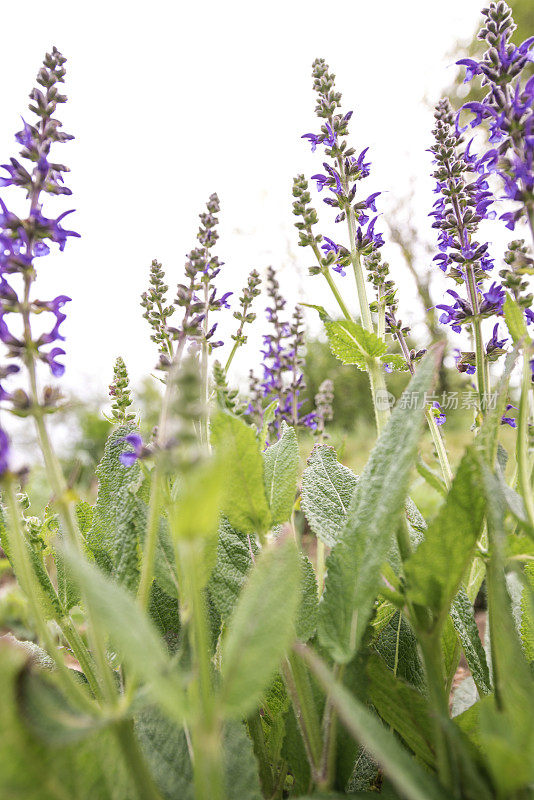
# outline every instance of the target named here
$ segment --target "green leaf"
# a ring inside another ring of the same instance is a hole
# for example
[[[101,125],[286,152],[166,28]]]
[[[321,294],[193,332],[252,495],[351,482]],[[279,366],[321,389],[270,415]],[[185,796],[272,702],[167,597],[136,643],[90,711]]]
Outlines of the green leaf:
[[[385,722],[403,738],[406,743],[420,759],[428,765],[433,766],[435,762],[433,739],[433,720],[426,698],[414,688],[395,676],[378,655],[371,655],[366,669],[369,682],[368,698]]]
[[[272,678],[281,659],[295,634],[294,623],[299,601],[301,569],[297,552],[293,541],[287,539],[268,550],[263,551],[249,577],[232,616],[222,645],[221,668],[223,678],[222,699],[228,714],[234,716],[245,714],[255,706],[263,690]]]
[[[2,700],[0,707],[0,797],[12,800],[64,800],[71,798],[78,800],[121,800],[126,797],[135,797],[135,789],[125,769],[124,762],[109,731],[101,729],[84,739],[59,747],[35,735],[37,731],[30,726],[27,718],[16,701],[20,682],[27,679],[28,666],[25,655],[17,649],[0,643],[0,683],[2,687]],[[64,706],[67,718],[69,713]]]
[[[497,387],[494,393],[495,401],[492,406],[488,411],[475,442],[477,448],[484,456],[487,463],[493,466],[496,458],[498,446],[498,438],[501,427],[501,422],[507,402],[509,381],[518,356],[518,350],[516,346],[512,351],[507,354],[504,363],[504,368]]]
[[[421,457],[416,464],[416,468],[418,472],[430,486],[443,496],[447,495],[447,489],[440,475],[426,464]]]
[[[121,654],[128,668],[140,680],[146,683],[151,696],[158,702],[167,715],[182,722],[186,710],[185,699],[181,678],[176,665],[170,658],[155,628],[128,591],[108,578],[97,568],[89,563],[70,548],[64,547],[64,557],[74,578],[78,583],[95,619],[109,635],[112,641]]]
[[[299,305],[314,309],[318,312],[319,317],[321,321],[326,322],[331,320],[330,316],[323,306],[305,303],[300,303]]]
[[[519,305],[514,300],[508,293],[503,307],[506,324],[513,341],[515,345],[527,335],[527,328],[523,312]]]
[[[296,622],[296,633],[297,637],[300,641],[305,642],[312,638],[316,632],[318,611],[318,591],[314,568],[310,561],[305,555],[300,554],[301,568],[301,591],[300,602]]]
[[[480,465],[482,479],[479,484],[486,501],[490,555],[487,574],[487,590],[491,643],[493,680],[495,689],[495,696],[484,698],[480,703],[481,748],[487,753],[489,767],[501,796],[509,796],[534,782],[534,729],[532,722],[534,715],[534,681],[517,632],[506,582],[504,567],[506,539],[505,518],[506,506],[499,483],[482,459]]]
[[[263,474],[263,459],[254,430],[242,420],[221,412],[212,422],[212,438],[214,445],[225,464],[225,492],[223,502],[223,510],[233,527],[245,533],[267,533],[271,523],[271,516],[266,498]]]
[[[179,610],[179,603],[177,598],[169,595],[159,586],[158,582],[154,581],[150,591],[148,613],[154,625],[157,629],[165,642],[170,653],[174,653],[178,649],[181,626]]]
[[[391,366],[394,370],[403,371],[408,371],[408,367],[406,361],[403,356],[398,354],[386,353],[380,356],[380,361]]]
[[[98,493],[91,527],[87,533],[86,542],[100,566],[110,565],[112,573],[117,580],[133,590],[137,584],[139,575],[139,551],[146,525],[146,506],[137,495],[142,483],[142,478],[138,461],[129,468],[121,464],[119,457],[122,452],[131,450],[130,446],[124,442],[124,437],[136,430],[135,426],[128,424],[115,428],[106,443],[104,455],[96,471],[98,482]]]
[[[79,741],[108,724],[104,717],[92,717],[71,706],[60,690],[60,684],[55,674],[27,670],[20,675],[17,694],[19,710],[23,719],[36,737],[46,744],[55,746]]]
[[[51,581],[43,559],[43,551],[39,543],[33,543],[25,536],[24,542],[31,565],[40,590],[38,600],[45,616],[51,619],[58,619],[62,617],[64,612],[54,586]],[[4,508],[0,506],[0,545],[8,558],[16,575],[16,570],[11,557],[11,545],[10,538],[12,534],[11,526],[7,522]]]
[[[143,752],[160,791],[167,800],[194,800],[193,771],[186,733],[183,728],[162,716],[156,708],[150,707],[143,710],[136,719],[136,731]],[[230,800],[262,800],[256,765],[250,741],[242,723],[230,720],[224,727],[222,739],[223,756],[225,768],[226,796]]]
[[[262,427],[259,433],[259,440],[260,450],[264,451],[269,434],[269,426],[274,421],[277,409],[280,401],[276,399],[269,403],[263,412],[262,423]]]
[[[418,643],[414,633],[404,615],[399,611],[394,611],[394,615],[389,620],[373,643],[376,650],[391,671],[396,668],[397,676],[408,683],[420,692],[426,691],[426,681],[419,654]]]
[[[450,612],[453,624],[462,645],[467,662],[479,692],[481,696],[491,693],[491,680],[485,652],[481,642],[473,612],[473,607],[464,590],[460,589],[452,603]]]
[[[329,696],[337,712],[339,719],[349,732],[381,765],[384,771],[401,795],[409,800],[449,800],[450,795],[443,790],[436,779],[421,766],[414,758],[409,755],[391,731],[341,684],[335,678],[323,662],[311,650],[302,651],[313,672]]]
[[[473,453],[468,450],[461,463],[449,493],[436,518],[429,526],[424,540],[404,565],[407,584],[406,589],[407,596],[411,603],[420,607],[421,612],[418,616],[419,623],[428,630],[436,629],[444,622],[451,603],[459,588],[468,566],[471,562],[482,527],[484,512],[484,501],[478,489],[479,469]]]
[[[222,518],[219,529],[217,560],[208,585],[208,591],[217,610],[224,620],[232,613],[240,594],[248,573],[252,565],[252,555],[257,556],[258,548],[254,539],[238,531],[234,530],[226,518]]]
[[[224,479],[224,472],[226,468],[218,458],[212,458],[190,470],[180,477],[180,481],[173,488],[173,501],[170,505],[169,512],[169,526],[173,537],[178,540],[209,539],[216,539],[219,521]]]
[[[314,446],[302,476],[301,508],[313,533],[329,547],[333,547],[337,541],[346,521],[348,511],[358,479],[351,470],[338,462],[334,448],[328,445],[320,444]]]
[[[264,470],[265,492],[270,509],[273,525],[280,524],[290,519],[293,509],[297,488],[297,478],[299,459],[297,436],[293,428],[282,422],[280,436],[277,442],[268,447],[263,454]]]
[[[352,500],[345,528],[327,560],[327,575],[323,600],[320,605],[318,631],[320,641],[337,663],[347,663],[356,652],[372,612],[380,584],[381,565],[386,561],[405,501],[411,469],[415,460],[424,417],[424,403],[420,402],[420,408],[397,406],[379,439],[363,472]],[[435,368],[435,356],[430,352],[423,360],[416,374],[410,382],[407,392],[422,398],[432,385]]]
[[[78,589],[72,580],[68,572],[62,559],[61,553],[56,549],[54,554],[56,563],[58,594],[61,604],[65,611],[68,611],[80,603],[80,594]],[[91,528],[93,520],[93,507],[86,502],[81,502],[76,505],[76,517],[82,538],[85,542],[88,533]],[[60,541],[63,541],[65,535],[62,531],[58,536]]]
[[[325,327],[332,353],[345,365],[356,365],[359,369],[366,371],[370,360],[383,355],[386,351],[387,347],[384,341],[375,334],[364,329],[360,324],[350,320],[325,321]]]

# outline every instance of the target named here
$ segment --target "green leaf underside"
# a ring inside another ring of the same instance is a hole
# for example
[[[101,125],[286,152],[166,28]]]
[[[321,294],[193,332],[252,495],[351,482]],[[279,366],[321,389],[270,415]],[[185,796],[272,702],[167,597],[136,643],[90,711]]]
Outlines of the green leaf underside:
[[[270,509],[273,525],[280,524],[290,519],[294,505],[297,487],[297,477],[299,458],[297,438],[294,428],[290,427],[282,421],[280,436],[277,442],[268,447],[263,454],[264,470],[265,492]]]
[[[294,624],[301,591],[301,568],[297,551],[293,541],[287,539],[268,550],[263,551],[250,573],[228,624],[221,652],[221,668],[223,677],[222,696],[227,713],[232,716],[244,715],[254,707],[266,686],[272,678],[281,659],[295,634]]]
[[[472,558],[482,527],[484,511],[484,500],[477,489],[478,477],[478,468],[473,454],[468,451],[461,463],[449,493],[437,516],[427,529],[424,540],[405,564],[408,597],[412,603],[430,611],[430,616],[426,622],[431,628],[442,624],[449,610],[450,605],[460,586],[463,577]]]
[[[334,447],[321,444],[314,447],[308,461],[302,477],[301,500],[301,508],[313,533],[329,547],[334,547],[345,524],[348,511],[358,479],[351,470],[338,462]]]
[[[228,414],[220,413],[212,421],[212,441],[225,465],[225,489],[223,510],[233,527],[242,532],[251,534],[265,532],[270,528],[271,516],[266,498],[263,471],[263,459],[254,430],[243,421]]]
[[[327,559],[327,575],[323,600],[320,606],[318,632],[321,643],[338,663],[347,663],[356,652],[371,614],[380,583],[380,569],[388,554],[406,498],[410,471],[415,460],[424,417],[424,404],[420,403],[421,408],[404,408],[398,404],[375,447],[361,477],[351,503],[346,524],[336,545]],[[422,395],[431,388],[435,366],[435,357],[431,352],[423,360],[407,391]]]
[[[93,616],[109,635],[114,645],[120,652],[128,668],[142,681],[146,683],[151,695],[168,715],[179,720],[183,720],[185,708],[185,700],[180,676],[152,622],[141,612],[137,602],[126,589],[109,579],[98,569],[70,548],[65,548],[64,557],[88,604],[93,612]]]

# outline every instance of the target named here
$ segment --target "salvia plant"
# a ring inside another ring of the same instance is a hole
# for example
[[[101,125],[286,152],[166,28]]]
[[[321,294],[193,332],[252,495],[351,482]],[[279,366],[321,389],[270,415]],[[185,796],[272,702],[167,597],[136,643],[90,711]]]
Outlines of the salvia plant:
[[[427,201],[435,237],[434,269],[444,272],[449,288],[437,308],[455,348],[457,369],[473,388],[473,414],[462,457],[451,466],[446,444],[449,398],[435,394],[444,345],[416,346],[397,295],[398,267],[383,260],[378,188],[373,181],[369,148],[362,146],[329,67],[321,58],[313,62],[316,128],[302,137],[317,157],[317,174],[293,179],[293,206],[299,243],[310,254],[310,283],[331,294],[331,303],[315,306],[333,355],[349,368],[367,373],[375,411],[376,443],[360,476],[342,463],[332,444],[334,385],[326,375],[312,403],[304,388],[306,345],[303,310],[286,303],[282,271],[267,268],[262,301],[260,273],[252,270],[239,297],[226,292],[218,239],[219,197],[212,193],[201,213],[197,239],[179,279],[154,259],[141,303],[154,347],[154,379],[160,391],[159,419],[152,431],[145,426],[121,356],[114,363],[107,417],[113,426],[95,475],[96,502],[86,502],[64,475],[49,434],[49,417],[65,406],[57,382],[64,370],[61,326],[70,297],[37,298],[35,278],[47,269],[47,255],[79,234],[64,227],[67,167],[55,160],[59,145],[70,141],[56,116],[64,101],[65,59],[56,48],[46,55],[31,96],[30,115],[16,135],[21,154],[4,165],[0,201],[0,337],[5,346],[0,397],[1,545],[26,601],[27,637],[6,635],[0,644],[0,794],[2,798],[197,800],[364,797],[377,794],[411,800],[494,800],[534,798],[534,561],[532,291],[534,219],[534,78],[525,77],[534,58],[534,37],[516,44],[511,10],[500,0],[483,9],[482,60],[462,59],[467,81],[481,79],[484,97],[455,113],[446,97],[437,103],[428,142],[436,195]],[[25,418],[35,429],[48,479],[48,503],[41,516],[33,516],[27,469],[15,467],[7,415]],[[268,326],[247,391],[241,387],[232,368],[253,324]],[[416,470],[438,510],[426,521],[410,495]],[[487,600],[487,630],[481,638],[473,609],[482,588]],[[503,256],[490,247],[491,228],[515,233]],[[387,386],[392,372],[403,372],[408,386],[396,401]],[[426,428],[432,439],[434,464],[422,459],[419,446]],[[225,343],[218,333],[224,314],[235,330]]]

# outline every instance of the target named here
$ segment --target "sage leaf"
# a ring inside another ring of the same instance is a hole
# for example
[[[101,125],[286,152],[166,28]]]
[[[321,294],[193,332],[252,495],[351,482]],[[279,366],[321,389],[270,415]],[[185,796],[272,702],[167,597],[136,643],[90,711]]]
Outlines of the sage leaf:
[[[264,470],[265,492],[270,509],[273,525],[280,524],[290,519],[293,509],[297,488],[297,478],[299,458],[297,437],[294,428],[290,427],[283,420],[278,441],[267,448],[263,454]]]
[[[262,692],[273,676],[279,663],[295,634],[294,624],[300,596],[301,569],[297,552],[293,540],[288,539],[262,552],[250,574],[231,618],[228,623],[226,636],[223,640],[221,656],[222,686],[222,701],[227,714],[234,716],[245,714],[255,706]]]
[[[253,429],[242,420],[225,413],[219,413],[212,422],[212,441],[225,465],[224,484],[223,511],[233,527],[242,532],[251,534],[256,533],[261,534],[267,532],[271,523],[271,516],[266,498],[263,471],[263,461],[257,438]]]
[[[435,356],[430,352],[422,361],[407,390],[410,396],[420,396],[421,403],[397,405],[378,441],[360,478],[351,503],[346,524],[327,561],[327,573],[323,601],[320,605],[318,631],[320,641],[337,663],[347,663],[356,653],[373,609],[380,582],[380,569],[388,554],[406,498],[410,472],[415,460],[424,417],[423,395],[432,385],[435,368]]]

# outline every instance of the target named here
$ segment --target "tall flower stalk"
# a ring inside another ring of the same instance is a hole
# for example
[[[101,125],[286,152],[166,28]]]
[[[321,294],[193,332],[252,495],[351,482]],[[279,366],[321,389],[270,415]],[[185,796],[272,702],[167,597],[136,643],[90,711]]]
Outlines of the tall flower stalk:
[[[341,94],[335,91],[335,78],[322,58],[313,63],[314,88],[317,94],[316,115],[324,121],[319,134],[310,133],[302,136],[311,143],[312,153],[321,145],[330,161],[323,163],[325,173],[312,176],[320,193],[326,189],[329,193],[324,199],[325,204],[336,209],[335,223],[347,222],[348,247],[314,232],[314,226],[319,222],[317,212],[312,205],[307,181],[303,175],[296,176],[293,183],[293,213],[300,219],[295,224],[299,232],[299,245],[312,248],[317,263],[309,268],[310,275],[323,274],[345,319],[354,323],[353,317],[331,274],[331,270],[345,277],[347,268],[352,268],[356,285],[361,323],[365,330],[385,343],[387,333],[394,333],[386,328],[387,292],[395,294],[393,286],[387,287],[380,281],[376,284],[377,302],[369,303],[363,263],[380,263],[380,249],[384,243],[382,234],[374,231],[378,217],[376,201],[381,192],[374,192],[363,200],[356,200],[358,183],[370,175],[370,164],[367,160],[367,147],[356,156],[356,151],[347,144],[348,126],[353,112],[335,114],[340,105]],[[389,367],[375,358],[367,360],[367,366],[378,434],[382,431],[389,417],[390,411],[384,371]],[[440,415],[435,408],[428,408],[427,419],[446,485],[450,485],[452,475],[444,444],[436,422]],[[413,370],[412,360],[407,360],[402,368]]]
[[[341,104],[341,94],[335,90],[335,76],[331,73],[323,59],[316,59],[313,65],[314,90],[317,94],[316,114],[323,122],[319,135],[311,133],[303,135],[310,143],[313,151],[322,146],[329,161],[323,162],[324,173],[312,176],[320,193],[324,190],[330,193],[324,199],[325,204],[336,209],[335,223],[347,222],[348,248],[338,244],[329,238],[313,234],[312,227],[318,220],[316,211],[308,205],[311,200],[306,180],[301,175],[294,180],[294,214],[303,218],[296,225],[300,232],[300,245],[312,247],[318,265],[310,268],[310,274],[321,273],[326,279],[345,318],[351,320],[352,316],[329,271],[331,268],[343,276],[347,267],[352,269],[356,285],[360,317],[363,327],[370,333],[376,332],[367,295],[362,259],[384,244],[382,234],[374,232],[377,219],[376,199],[381,192],[374,192],[364,200],[356,200],[358,183],[370,175],[370,163],[366,161],[368,147],[356,156],[356,151],[347,144],[348,128],[352,113],[335,113]],[[377,401],[377,397],[385,398],[387,394],[383,367],[372,359],[368,367],[378,432],[382,430],[389,415],[389,405]],[[320,254],[319,245],[324,254]]]

